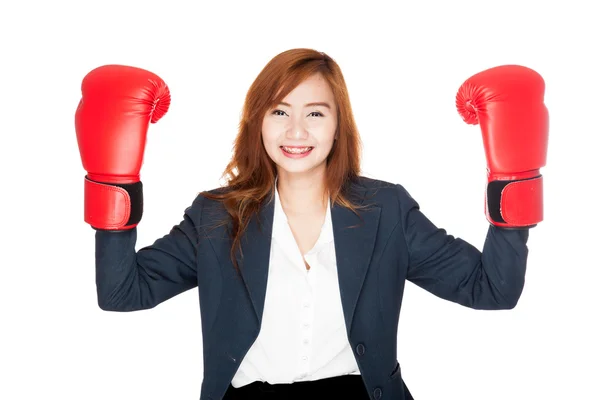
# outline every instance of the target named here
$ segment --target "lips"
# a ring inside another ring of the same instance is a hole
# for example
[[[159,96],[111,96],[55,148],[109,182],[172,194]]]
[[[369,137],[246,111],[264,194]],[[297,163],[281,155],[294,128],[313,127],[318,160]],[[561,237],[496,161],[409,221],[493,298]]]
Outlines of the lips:
[[[288,158],[293,159],[299,159],[307,157],[311,154],[314,147],[310,146],[306,147],[292,147],[290,148],[286,146],[280,146],[283,155]],[[298,152],[293,152],[294,150],[292,149],[307,149],[306,151],[302,152],[301,153],[299,150],[295,150]]]
[[[281,149],[285,152],[289,154],[304,154],[309,152],[315,147],[311,146],[280,146]]]

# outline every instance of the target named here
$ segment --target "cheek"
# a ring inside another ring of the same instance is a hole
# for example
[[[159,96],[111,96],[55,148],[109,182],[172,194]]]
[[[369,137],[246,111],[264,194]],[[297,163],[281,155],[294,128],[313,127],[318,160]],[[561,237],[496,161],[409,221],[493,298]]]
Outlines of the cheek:
[[[263,143],[266,148],[272,147],[276,142],[276,137],[278,137],[272,133],[274,132],[267,130],[263,130],[262,135],[262,139]]]
[[[278,140],[277,142],[278,135],[274,130],[263,127],[262,136],[263,146],[267,154],[272,158],[278,156]]]
[[[262,135],[263,142],[267,145],[273,140],[275,130],[273,128],[272,124],[271,124],[266,121],[262,123],[262,131],[261,135]]]
[[[337,124],[334,120],[330,120],[323,124],[322,124],[317,128],[322,141],[324,142],[328,142],[333,141],[337,128]]]

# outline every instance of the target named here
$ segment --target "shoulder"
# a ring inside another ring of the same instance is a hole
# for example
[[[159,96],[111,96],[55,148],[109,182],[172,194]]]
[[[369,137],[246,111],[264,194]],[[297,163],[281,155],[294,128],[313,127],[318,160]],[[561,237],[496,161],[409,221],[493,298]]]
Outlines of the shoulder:
[[[224,187],[220,187],[207,190],[205,190],[197,193],[195,198],[190,206],[186,208],[186,214],[192,214],[190,215],[200,216],[203,210],[208,208],[212,209],[216,208],[219,209],[223,208],[222,202],[218,201],[216,197],[211,197],[221,195],[229,190],[225,187]]]
[[[403,185],[383,180],[363,176],[359,176],[354,183],[355,189],[363,192],[366,197],[376,197],[380,202],[385,203],[392,202],[403,204],[413,204],[415,201]]]

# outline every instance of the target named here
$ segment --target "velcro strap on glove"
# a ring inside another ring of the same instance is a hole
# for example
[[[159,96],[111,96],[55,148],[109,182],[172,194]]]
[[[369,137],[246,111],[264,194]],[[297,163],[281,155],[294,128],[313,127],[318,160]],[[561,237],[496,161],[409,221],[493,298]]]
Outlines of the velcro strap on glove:
[[[540,174],[539,176],[524,180],[500,181],[493,181],[488,184],[487,193],[487,211],[491,223],[498,226],[513,227],[532,227],[543,220],[543,178]]]
[[[93,181],[86,177],[85,179],[84,200],[84,220],[94,228],[101,230],[121,230],[132,229],[140,222],[143,212],[143,192],[142,183],[138,182],[129,184],[109,184]]]

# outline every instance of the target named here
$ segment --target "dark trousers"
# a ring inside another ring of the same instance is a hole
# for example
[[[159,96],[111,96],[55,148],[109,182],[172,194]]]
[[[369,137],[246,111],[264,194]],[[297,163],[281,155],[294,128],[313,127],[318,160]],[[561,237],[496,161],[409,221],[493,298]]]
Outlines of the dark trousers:
[[[369,400],[369,396],[360,375],[345,375],[336,377],[311,381],[296,382],[288,384],[276,384],[272,385],[266,382],[255,382],[239,388],[234,388],[231,384],[222,400],[303,400],[317,398],[344,399],[353,400]]]

